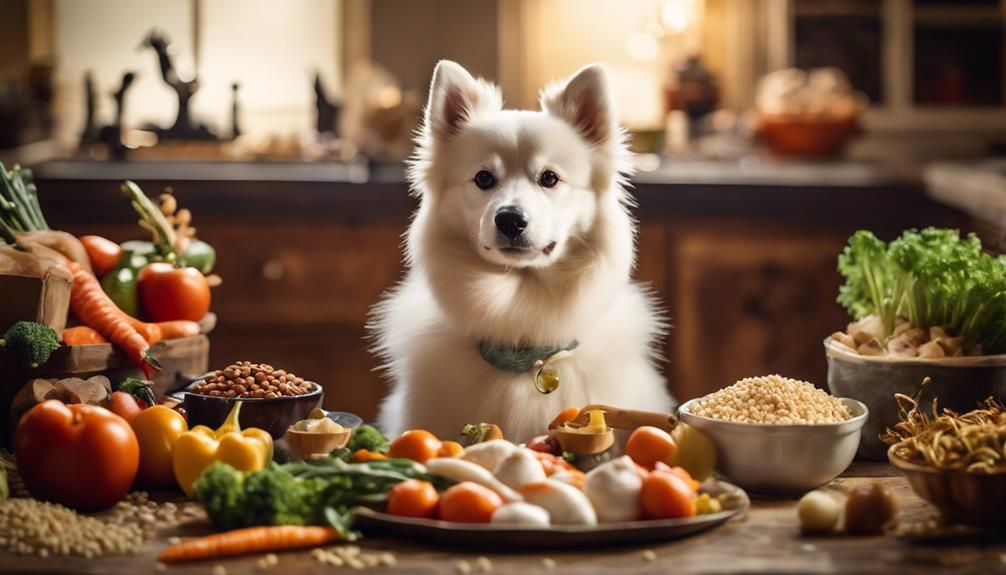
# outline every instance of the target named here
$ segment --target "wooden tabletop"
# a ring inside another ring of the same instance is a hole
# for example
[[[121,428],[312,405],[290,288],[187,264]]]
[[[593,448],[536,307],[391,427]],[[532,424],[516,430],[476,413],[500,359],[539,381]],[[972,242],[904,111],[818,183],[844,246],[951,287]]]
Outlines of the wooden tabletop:
[[[392,566],[366,568],[366,572],[407,574],[458,573],[458,562],[467,562],[476,574],[480,556],[489,558],[492,573],[518,573],[539,572],[576,574],[695,573],[918,573],[984,573],[1006,572],[1006,535],[957,529],[913,538],[891,534],[877,537],[803,536],[798,531],[795,514],[796,499],[753,494],[751,511],[713,530],[678,541],[648,546],[524,553],[505,553],[428,547],[412,542],[371,538],[357,542],[364,552],[393,552],[398,562]],[[229,574],[246,573],[311,574],[355,571],[347,567],[339,568],[317,562],[308,551],[280,554],[277,566],[266,568],[258,567],[259,556],[168,567],[163,571],[155,571],[155,552],[167,544],[168,537],[200,535],[210,531],[205,518],[200,517],[150,542],[141,554],[90,559],[34,558],[0,553],[0,573],[97,573],[114,575],[140,573]],[[844,475],[826,488],[844,492],[859,483],[876,480],[888,486],[898,499],[900,523],[925,524],[937,516],[935,510],[915,496],[902,476],[888,465],[857,463]]]

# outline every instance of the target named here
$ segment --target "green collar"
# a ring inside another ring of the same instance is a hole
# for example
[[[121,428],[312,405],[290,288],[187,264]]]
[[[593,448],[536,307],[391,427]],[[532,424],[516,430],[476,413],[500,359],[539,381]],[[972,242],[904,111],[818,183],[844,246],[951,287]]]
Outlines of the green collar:
[[[527,347],[507,347],[495,346],[484,341],[479,343],[479,351],[481,356],[486,362],[500,370],[522,373],[531,372],[539,362],[547,363],[548,359],[563,351],[571,351],[578,346],[578,340],[573,340],[570,344],[563,346]]]

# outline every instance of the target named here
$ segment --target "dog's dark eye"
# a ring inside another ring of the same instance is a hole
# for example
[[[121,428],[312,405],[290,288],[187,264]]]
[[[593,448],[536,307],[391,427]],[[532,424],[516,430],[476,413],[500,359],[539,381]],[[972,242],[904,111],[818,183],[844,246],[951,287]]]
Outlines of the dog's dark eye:
[[[559,182],[559,178],[557,174],[550,170],[546,170],[540,175],[539,180],[539,185],[546,188],[553,188]]]
[[[496,179],[494,175],[488,171],[484,170],[480,170],[474,177],[474,182],[481,190],[487,190],[493,187],[496,183]]]

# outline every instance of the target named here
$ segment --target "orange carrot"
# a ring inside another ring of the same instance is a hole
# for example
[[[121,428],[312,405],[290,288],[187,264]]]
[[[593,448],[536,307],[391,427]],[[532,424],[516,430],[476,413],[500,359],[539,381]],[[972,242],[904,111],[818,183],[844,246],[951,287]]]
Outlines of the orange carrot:
[[[162,550],[157,557],[158,561],[166,563],[173,563],[237,555],[285,550],[319,546],[338,540],[338,533],[332,527],[280,525],[278,526],[258,526],[229,531],[184,541]]]
[[[161,330],[158,324],[144,322],[123,312],[125,319],[144,339],[149,345],[153,345],[161,340],[163,337]]]
[[[359,463],[364,462],[376,461],[388,459],[387,455],[383,453],[371,451],[366,449],[359,449],[352,453],[352,460]]]
[[[146,340],[148,344],[152,345],[164,339],[173,339],[192,336],[199,334],[200,330],[199,323],[186,320],[178,320],[153,323],[144,322],[127,314],[125,317],[132,327]]]
[[[75,346],[99,344],[107,344],[108,340],[94,329],[84,325],[65,328],[62,333],[61,338],[64,343],[69,346]]]
[[[161,335],[163,339],[173,339],[198,335],[200,332],[200,325],[196,322],[185,320],[170,321],[160,322],[157,324],[160,329]]]
[[[154,370],[160,368],[160,364],[150,355],[149,345],[141,334],[128,321],[128,315],[121,311],[102,289],[96,277],[78,264],[68,260],[67,264],[73,275],[73,284],[71,289],[70,306],[77,319],[84,324],[93,328],[110,341],[124,350],[130,358],[139,365],[149,380]]]

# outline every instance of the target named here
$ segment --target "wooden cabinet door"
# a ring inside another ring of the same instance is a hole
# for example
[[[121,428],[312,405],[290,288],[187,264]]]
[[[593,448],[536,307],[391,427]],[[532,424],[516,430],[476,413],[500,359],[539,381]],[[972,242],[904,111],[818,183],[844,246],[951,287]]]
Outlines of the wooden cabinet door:
[[[848,317],[835,301],[840,280],[835,261],[846,236],[811,230],[784,232],[750,226],[718,226],[679,233],[677,241],[671,343],[672,389],[681,400],[703,395],[746,377],[776,373],[813,382],[820,387],[826,385],[826,363],[821,340],[847,323]]]

